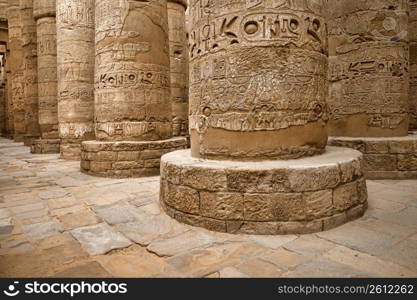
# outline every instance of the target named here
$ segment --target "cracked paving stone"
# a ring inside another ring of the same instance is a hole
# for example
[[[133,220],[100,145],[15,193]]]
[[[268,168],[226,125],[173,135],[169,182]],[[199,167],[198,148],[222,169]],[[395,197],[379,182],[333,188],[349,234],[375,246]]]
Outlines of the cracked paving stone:
[[[151,216],[141,211],[135,222],[120,224],[116,225],[117,230],[134,242],[143,246],[149,245],[152,241],[157,239],[162,236],[171,233],[171,235],[178,234],[185,231],[185,227],[177,223],[168,217],[159,217]]]
[[[100,224],[96,225],[78,228],[71,231],[71,233],[81,244],[84,249],[91,255],[103,254],[115,249],[125,248],[131,245],[132,243],[122,235],[112,230],[110,226],[106,224]]]
[[[59,221],[67,231],[75,228],[83,227],[100,223],[101,219],[96,216],[93,212],[83,209],[85,210],[78,211],[71,213],[63,215],[57,217]]]
[[[96,214],[102,219],[108,223],[108,224],[113,225],[132,222],[137,221],[133,211],[136,209],[134,206],[124,203],[118,203],[116,204],[100,206],[94,206],[93,209]]]
[[[49,221],[51,222],[46,222],[27,225],[23,225],[23,231],[29,240],[37,240],[45,238],[49,236],[63,232],[64,230],[61,225],[53,221]]]
[[[0,208],[0,219],[3,219],[11,217],[11,213],[9,209],[4,208]]]
[[[192,230],[183,233],[172,237],[162,238],[154,241],[146,248],[151,252],[155,253],[159,256],[173,256],[182,252],[188,251],[192,249],[200,247],[207,246],[215,242],[215,240],[213,236],[200,231]]]
[[[58,198],[62,198],[68,195],[69,193],[69,192],[63,189],[58,189],[60,190],[51,190],[40,192],[38,194],[39,197],[44,200],[54,199]]]
[[[12,223],[12,218],[7,218],[5,219],[1,219],[0,222],[0,233],[1,235],[5,235],[9,234],[13,231],[14,225]]]

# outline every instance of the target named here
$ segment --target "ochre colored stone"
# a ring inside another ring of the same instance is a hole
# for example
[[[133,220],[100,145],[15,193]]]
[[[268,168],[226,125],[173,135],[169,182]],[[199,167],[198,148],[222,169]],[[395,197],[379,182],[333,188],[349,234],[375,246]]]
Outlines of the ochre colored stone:
[[[203,1],[197,0],[190,3],[190,117],[190,126],[192,155],[196,157],[244,160],[249,159],[255,160],[280,158],[285,159],[316,155],[323,152],[327,139],[325,126],[327,119],[327,78],[327,51],[326,22],[324,16],[324,7],[321,1],[314,2],[304,1],[283,3],[267,2],[241,2],[235,3],[211,2],[206,5]]]
[[[364,212],[367,199],[366,185],[361,168],[362,154],[355,150],[329,147],[325,154],[296,160],[284,161],[242,162],[237,161],[203,160],[191,156],[190,150],[177,151],[164,155],[161,162],[161,184],[160,201],[163,208],[171,217],[188,224],[222,232],[256,234],[274,234],[307,233],[315,232],[342,224]],[[285,188],[285,192],[275,191],[271,178],[279,178],[278,190]],[[245,178],[248,185],[247,189],[233,181]],[[355,213],[350,214],[348,220],[347,211],[356,208]],[[255,180],[246,180],[251,177]],[[338,215],[343,214],[343,218]]]
[[[399,180],[406,179],[413,179],[417,178],[417,171],[415,168],[415,158],[417,154],[417,133],[415,132],[403,137],[383,137],[379,138],[365,137],[352,138],[348,137],[333,137],[329,139],[329,145],[336,146],[341,146],[358,149],[364,154],[363,161],[363,170],[367,179],[395,179]],[[345,176],[342,167],[342,178]]]
[[[57,63],[58,93],[58,108],[59,136],[62,140],[61,147],[61,157],[68,159],[80,159],[80,143],[85,140],[92,140],[94,137],[93,118],[94,114],[94,0],[57,0],[56,10],[57,36]]]
[[[20,0],[21,21],[22,27],[23,71],[24,92],[25,110],[25,125],[26,127],[25,132],[26,134],[24,138],[25,144],[28,146],[32,145],[35,140],[40,137],[40,132],[38,112],[39,108],[38,95],[38,80],[37,57],[37,39],[36,24],[33,13],[33,0]]]
[[[330,81],[329,104],[330,111],[329,134],[333,136],[369,137],[406,136],[409,128],[409,108],[408,95],[409,79],[409,61],[407,1],[396,1],[378,0],[372,1],[340,0],[338,1],[327,1],[329,21],[328,27],[329,35],[329,77]]]
[[[11,72],[9,80],[11,81],[11,95],[13,104],[14,116],[14,139],[17,143],[23,141],[24,135],[26,134],[25,117],[24,79],[23,76],[23,48],[21,15],[22,11],[20,10],[19,1],[15,0],[13,1],[9,1],[9,6],[7,10],[8,26],[10,57],[9,63]]]

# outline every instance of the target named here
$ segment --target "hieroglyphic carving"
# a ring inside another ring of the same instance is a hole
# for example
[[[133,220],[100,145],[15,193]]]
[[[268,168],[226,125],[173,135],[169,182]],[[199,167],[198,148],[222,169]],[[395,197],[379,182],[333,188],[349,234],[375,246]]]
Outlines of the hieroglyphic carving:
[[[330,134],[335,135],[358,136],[377,136],[406,135],[408,130],[408,86],[409,82],[408,27],[407,2],[403,1],[379,0],[367,3],[350,0],[329,1],[329,70],[330,90],[329,105],[331,118],[330,123]]]
[[[185,24],[185,13],[187,5],[186,1],[168,0],[168,15],[169,37],[170,55],[171,93],[173,127],[173,136],[188,136],[188,131],[188,71],[188,54],[186,33]]]
[[[409,93],[410,111],[410,129],[417,130],[417,0],[409,0],[409,27],[410,49],[410,89]]]
[[[9,1],[9,6],[7,10],[9,37],[10,59],[10,68],[11,72],[10,76],[11,84],[11,95],[13,104],[14,116],[14,130],[15,128],[14,137],[15,141],[21,142],[26,132],[25,119],[24,83],[23,72],[23,63],[22,40],[21,13],[19,3],[19,1]]]
[[[59,138],[58,131],[57,90],[57,70],[56,20],[55,16],[56,4],[56,0],[34,0],[34,14],[37,24],[37,41],[38,63],[38,86],[39,108],[39,121],[42,139],[55,139]]]
[[[297,157],[319,153],[323,149],[326,137],[323,125],[327,119],[327,58],[326,23],[322,13],[323,6],[321,1],[199,1],[192,1],[191,10],[191,26],[194,30],[190,33],[190,129],[198,135],[191,136],[194,155],[227,157],[246,157],[259,158],[265,156],[271,158],[288,157]],[[285,138],[285,130],[296,130],[309,125],[313,133],[308,138],[301,136],[286,144],[291,139]],[[272,143],[256,144],[260,141],[248,136],[257,132],[261,134],[272,134],[264,139],[274,139]],[[214,140],[214,130],[222,130],[224,137]],[[233,150],[231,144],[238,148]],[[242,133],[248,134],[246,139]],[[281,139],[286,140],[279,145]]]
[[[94,0],[57,0],[57,60],[58,66],[57,70],[58,84],[58,105],[59,135],[62,140],[61,147],[61,153],[63,157],[75,158],[79,158],[81,141],[94,138],[94,128],[93,124],[94,112]]]
[[[38,113],[39,105],[38,100],[37,51],[37,41],[36,24],[33,13],[33,0],[20,0],[20,4],[22,28],[23,66],[24,87],[25,109],[25,114],[26,132],[25,143],[30,144],[37,138],[40,136],[40,131]]]
[[[104,0],[96,3],[96,50],[95,93],[95,123],[97,140],[163,140],[172,136],[171,120],[170,93],[168,38],[166,0],[156,0],[145,2]]]

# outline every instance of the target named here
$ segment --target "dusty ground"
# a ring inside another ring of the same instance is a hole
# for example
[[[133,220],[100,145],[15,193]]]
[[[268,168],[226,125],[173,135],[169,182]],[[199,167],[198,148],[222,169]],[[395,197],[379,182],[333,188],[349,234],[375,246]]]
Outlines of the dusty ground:
[[[369,195],[369,209],[364,218],[327,232],[300,236],[239,236],[215,233],[177,223],[165,215],[158,206],[159,177],[118,180],[90,177],[79,172],[79,162],[60,160],[57,155],[30,155],[28,147],[0,138],[0,277],[206,277],[388,277],[417,276],[417,181],[368,181]]]

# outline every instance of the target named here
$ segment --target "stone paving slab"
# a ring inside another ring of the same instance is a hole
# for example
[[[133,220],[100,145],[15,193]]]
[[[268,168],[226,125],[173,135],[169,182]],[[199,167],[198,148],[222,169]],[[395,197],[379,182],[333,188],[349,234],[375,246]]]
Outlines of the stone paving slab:
[[[108,252],[114,249],[124,248],[129,246],[132,243],[122,235],[112,230],[111,227],[105,224],[100,224],[96,225],[77,228],[72,230],[71,233],[81,244],[84,249],[91,255],[103,254]]]
[[[79,172],[79,162],[60,160],[58,155],[31,155],[25,146],[0,138],[0,223],[0,261],[0,277],[57,277],[61,276],[76,277],[205,277],[212,278],[245,277],[359,277],[367,276],[388,277],[417,277],[417,180],[394,181],[390,180],[368,181],[369,209],[363,218],[324,233],[305,235],[265,236],[219,234],[179,223],[164,214],[159,205],[159,177],[118,180],[92,177]]]

